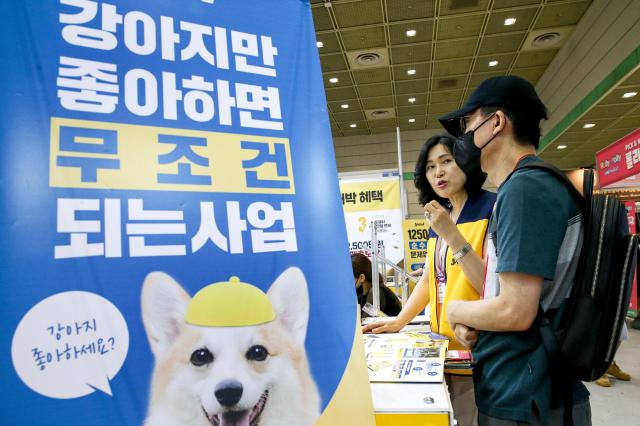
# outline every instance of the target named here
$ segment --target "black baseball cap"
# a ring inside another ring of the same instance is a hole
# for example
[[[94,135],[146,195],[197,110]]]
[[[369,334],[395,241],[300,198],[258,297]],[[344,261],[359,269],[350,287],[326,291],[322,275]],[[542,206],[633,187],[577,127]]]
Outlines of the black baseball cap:
[[[475,89],[462,108],[439,118],[440,124],[451,134],[456,137],[461,135],[460,118],[480,107],[487,106],[503,107],[513,112],[521,113],[538,121],[543,118],[547,118],[546,108],[538,96],[532,84],[523,78],[516,76],[497,76],[485,80]]]

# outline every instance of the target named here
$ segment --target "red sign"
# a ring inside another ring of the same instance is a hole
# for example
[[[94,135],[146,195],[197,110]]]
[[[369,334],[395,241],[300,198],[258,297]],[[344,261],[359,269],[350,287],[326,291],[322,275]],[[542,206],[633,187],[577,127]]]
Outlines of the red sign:
[[[635,206],[635,201],[626,201],[625,205],[627,212],[627,216],[629,224],[629,230],[632,235],[636,233],[637,228],[636,225],[635,215],[636,211]],[[629,305],[629,309],[634,310],[634,311],[638,309],[637,290],[637,274],[634,274],[634,280],[632,288],[632,292],[630,301]]]
[[[601,189],[611,184],[633,175],[640,173],[640,129],[638,129],[598,152],[596,154],[596,166]]]

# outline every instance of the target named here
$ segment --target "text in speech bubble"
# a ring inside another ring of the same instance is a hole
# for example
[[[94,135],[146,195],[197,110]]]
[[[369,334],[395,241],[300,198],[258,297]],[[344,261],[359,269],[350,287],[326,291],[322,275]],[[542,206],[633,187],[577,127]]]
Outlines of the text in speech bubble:
[[[26,385],[34,391],[47,397],[65,399],[82,397],[92,393],[97,389],[112,396],[109,381],[113,379],[123,365],[129,346],[129,337],[128,328],[124,318],[120,312],[110,301],[95,293],[80,291],[71,291],[56,294],[43,300],[31,308],[22,319],[15,331],[12,343],[12,361],[17,374]]]

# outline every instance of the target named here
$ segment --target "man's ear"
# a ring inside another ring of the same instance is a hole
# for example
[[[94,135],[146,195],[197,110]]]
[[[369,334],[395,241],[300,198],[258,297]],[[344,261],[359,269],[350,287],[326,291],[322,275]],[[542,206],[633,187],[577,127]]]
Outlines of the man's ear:
[[[164,272],[151,272],[144,280],[141,297],[142,319],[152,351],[157,358],[162,356],[180,333],[185,324],[184,320],[186,311],[190,298],[186,292],[174,279]]]
[[[505,113],[501,110],[497,110],[494,116],[496,119],[494,122],[493,135],[495,135],[504,130],[507,125],[507,117]]]

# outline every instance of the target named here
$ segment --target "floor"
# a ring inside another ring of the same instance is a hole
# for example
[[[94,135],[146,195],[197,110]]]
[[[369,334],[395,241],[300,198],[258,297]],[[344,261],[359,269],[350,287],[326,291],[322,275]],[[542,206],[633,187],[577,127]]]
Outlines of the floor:
[[[616,361],[623,370],[631,375],[631,381],[627,382],[612,379],[612,386],[608,388],[601,387],[592,382],[586,384],[591,394],[592,422],[593,426],[611,426],[623,425],[640,426],[640,330],[636,330],[629,327],[629,339],[622,344],[616,355]]]

